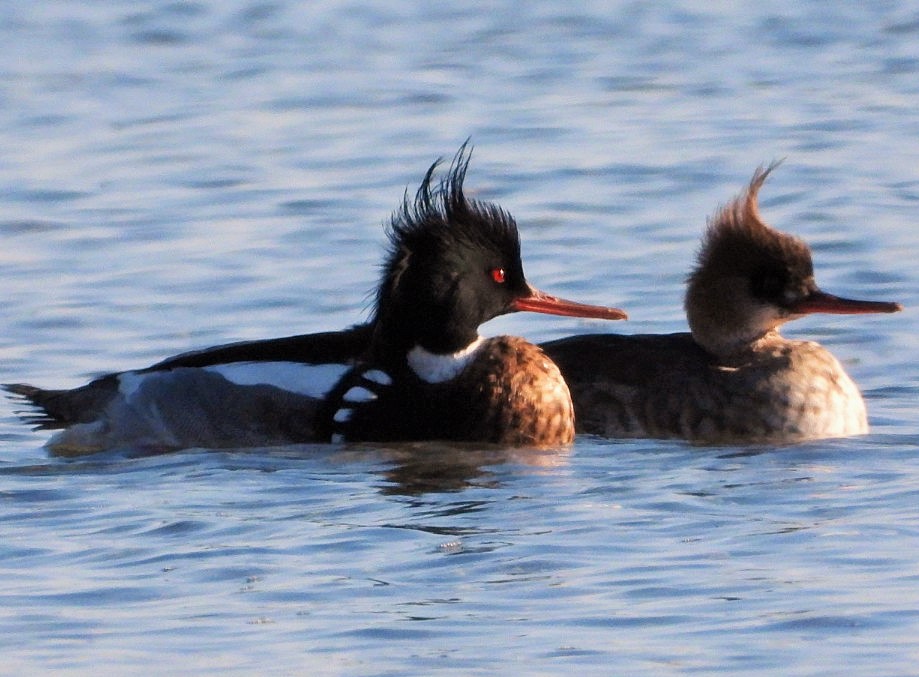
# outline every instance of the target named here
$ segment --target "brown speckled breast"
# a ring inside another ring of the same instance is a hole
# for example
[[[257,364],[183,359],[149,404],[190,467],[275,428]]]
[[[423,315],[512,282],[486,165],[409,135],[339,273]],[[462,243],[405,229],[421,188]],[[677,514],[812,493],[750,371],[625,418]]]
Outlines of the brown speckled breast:
[[[573,406],[568,388],[558,368],[540,348],[521,338],[504,336],[485,340],[468,366],[454,379],[441,383],[427,383],[408,371],[394,375],[393,384],[379,392],[378,399],[356,408],[343,431],[345,440],[377,442],[435,440],[494,443],[511,446],[549,447],[570,444],[575,434]],[[342,391],[351,386],[346,381],[338,387]],[[325,414],[326,420],[333,413],[330,409]]]
[[[480,350],[477,357],[455,382],[456,393],[465,393],[470,400],[465,406],[469,407],[468,421],[471,438],[513,445],[551,446],[572,443],[575,432],[573,407],[568,388],[558,368],[541,349],[521,338],[504,336],[487,340]]]

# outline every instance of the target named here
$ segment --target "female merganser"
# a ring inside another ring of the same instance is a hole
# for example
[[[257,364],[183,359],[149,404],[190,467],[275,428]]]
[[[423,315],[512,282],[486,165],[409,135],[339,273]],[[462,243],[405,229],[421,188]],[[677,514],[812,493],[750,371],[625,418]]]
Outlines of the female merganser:
[[[622,310],[581,304],[552,297],[529,286],[524,276],[515,219],[495,204],[467,199],[462,188],[470,157],[465,143],[455,156],[447,176],[432,187],[436,161],[427,172],[413,201],[406,197],[391,221],[389,250],[371,321],[346,331],[233,344],[180,355],[144,369],[106,375],[74,390],[46,390],[16,383],[5,387],[42,410],[30,419],[44,428],[65,428],[48,443],[59,454],[87,453],[112,448],[138,447],[159,449],[256,446],[318,441],[400,441],[436,439],[522,446],[568,445],[574,437],[573,410],[568,390],[557,368],[537,346],[515,337],[481,338],[478,325],[501,314],[519,311],[604,319],[625,319]]]
[[[897,312],[900,304],[842,299],[823,292],[816,286],[810,249],[802,240],[769,227],[758,214],[757,193],[775,165],[756,171],[746,192],[722,209],[709,223],[694,271],[689,275],[685,306],[691,332],[667,335],[581,335],[541,344],[544,350],[559,366],[572,392],[579,432],[615,437],[679,438],[701,443],[784,442],[862,434],[869,430],[861,393],[834,356],[815,342],[784,339],[777,330],[784,323],[811,313],[861,314]]]

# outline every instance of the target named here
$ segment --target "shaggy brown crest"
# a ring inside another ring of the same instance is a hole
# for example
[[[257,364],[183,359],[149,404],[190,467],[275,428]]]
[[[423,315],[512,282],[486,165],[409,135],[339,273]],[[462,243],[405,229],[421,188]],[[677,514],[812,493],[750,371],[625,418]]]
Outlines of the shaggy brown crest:
[[[748,280],[750,294],[758,300],[784,306],[796,296],[792,291],[803,293],[812,285],[814,272],[810,250],[807,244],[798,237],[778,231],[767,224],[759,214],[758,193],[768,176],[780,163],[776,162],[765,168],[761,167],[756,170],[746,192],[722,208],[709,222],[697,259],[697,263],[688,280],[690,286],[703,285],[713,277],[742,277]]]

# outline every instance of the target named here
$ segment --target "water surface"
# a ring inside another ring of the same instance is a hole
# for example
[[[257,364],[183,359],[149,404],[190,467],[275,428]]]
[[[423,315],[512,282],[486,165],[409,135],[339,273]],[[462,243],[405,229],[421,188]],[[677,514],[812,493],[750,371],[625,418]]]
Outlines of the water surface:
[[[812,243],[819,284],[840,295],[902,302],[907,310],[891,317],[811,317],[787,329],[830,346],[865,391],[873,428],[870,436],[776,448],[698,448],[675,442],[578,439],[572,449],[540,453],[441,446],[196,450],[148,458],[128,450],[73,460],[53,458],[41,447],[48,437],[21,425],[12,402],[0,403],[0,647],[9,673],[97,674],[103,664],[117,674],[666,674],[914,674],[919,626],[917,397],[919,144],[919,14],[906,2],[838,6],[814,2],[742,3],[527,3],[297,3],[285,2],[0,3],[0,260],[5,297],[0,316],[0,380],[69,388],[105,371],[142,366],[181,351],[236,340],[340,328],[365,318],[384,245],[382,224],[437,156],[450,156],[468,136],[476,146],[466,188],[477,197],[498,201],[519,220],[528,279],[549,292],[630,310],[627,325],[520,315],[493,320],[483,330],[543,340],[582,331],[665,332],[684,330],[680,295],[707,216],[742,189],[758,165],[785,158],[761,193],[765,218]]]

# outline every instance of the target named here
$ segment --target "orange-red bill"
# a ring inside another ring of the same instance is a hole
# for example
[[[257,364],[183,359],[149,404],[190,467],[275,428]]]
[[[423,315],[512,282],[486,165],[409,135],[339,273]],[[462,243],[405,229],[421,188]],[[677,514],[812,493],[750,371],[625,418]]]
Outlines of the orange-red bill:
[[[564,316],[612,320],[627,319],[627,315],[622,309],[585,304],[558,298],[547,294],[531,287],[529,296],[519,298],[514,300],[512,304],[512,311],[525,311]]]
[[[817,313],[846,314],[891,313],[902,310],[902,306],[898,303],[855,300],[838,297],[821,291],[814,291],[792,308],[793,312],[801,314]]]

